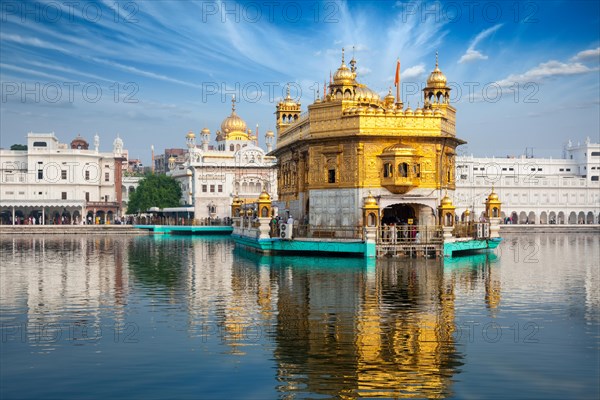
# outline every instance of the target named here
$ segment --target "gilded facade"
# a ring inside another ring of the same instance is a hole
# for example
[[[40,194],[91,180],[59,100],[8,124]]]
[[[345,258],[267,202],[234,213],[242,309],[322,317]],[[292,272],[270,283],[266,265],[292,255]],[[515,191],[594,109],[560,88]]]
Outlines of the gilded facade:
[[[271,154],[278,158],[278,182],[280,209],[287,209],[293,216],[314,225],[331,226],[363,226],[361,209],[365,197],[371,192],[377,199],[383,210],[383,222],[410,222],[428,225],[435,224],[435,210],[443,191],[453,191],[455,187],[454,163],[456,147],[464,142],[456,137],[456,110],[449,102],[450,89],[437,61],[423,91],[423,106],[414,110],[409,106],[405,108],[401,101],[390,92],[382,99],[379,94],[357,81],[356,62],[353,58],[347,67],[342,51],[342,62],[333,77],[325,97],[308,106],[308,111],[301,114],[301,106],[288,96],[276,106],[277,140],[276,148]]]

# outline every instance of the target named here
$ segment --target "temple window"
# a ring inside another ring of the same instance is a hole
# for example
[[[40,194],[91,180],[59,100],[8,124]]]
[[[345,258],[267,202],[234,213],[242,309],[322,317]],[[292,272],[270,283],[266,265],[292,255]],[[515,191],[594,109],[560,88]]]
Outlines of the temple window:
[[[398,165],[398,167],[399,173],[401,177],[407,177],[408,175],[408,164],[406,163],[402,163]]]
[[[328,172],[328,183],[335,183],[336,181],[336,170],[334,169],[329,169]]]
[[[386,177],[384,178],[393,177],[393,165],[390,163],[385,163],[384,165],[383,172],[383,176]]]

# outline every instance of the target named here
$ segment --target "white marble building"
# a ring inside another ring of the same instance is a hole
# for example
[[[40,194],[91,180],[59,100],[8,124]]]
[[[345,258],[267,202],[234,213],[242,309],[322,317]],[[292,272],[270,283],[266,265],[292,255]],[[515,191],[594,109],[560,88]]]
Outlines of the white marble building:
[[[100,140],[97,134],[94,138],[94,148],[90,150],[86,140],[79,136],[69,144],[61,143],[53,133],[28,133],[27,138],[27,150],[0,150],[0,219],[2,224],[23,223],[35,222],[39,224],[78,223],[82,221],[82,217],[101,223],[109,222],[122,215],[122,163],[126,161],[122,138],[114,139],[112,152],[99,152]]]
[[[480,216],[484,210],[484,200],[493,185],[502,202],[502,217],[511,219],[511,223],[560,224],[584,224],[599,223],[600,213],[600,143],[593,143],[588,139],[582,144],[574,144],[570,142],[564,147],[563,157],[559,159],[545,158],[528,158],[524,156],[517,158],[484,158],[469,156],[456,156],[456,189],[453,200],[458,217],[464,218],[464,211],[468,208],[475,211],[475,215]]]
[[[245,203],[255,202],[262,191],[266,191],[271,195],[273,200],[277,200],[277,186],[276,157],[266,155],[272,148],[274,133],[268,130],[265,135],[267,151],[259,147],[257,137],[247,126],[245,121],[235,113],[235,100],[233,100],[231,115],[224,119],[221,125],[221,129],[216,132],[216,145],[214,149],[209,149],[210,135],[209,129],[205,128],[200,132],[200,145],[196,145],[196,136],[192,131],[186,135],[187,153],[185,162],[180,165],[175,164],[174,159],[169,160],[169,175],[178,180],[182,188],[182,205],[194,206],[194,219],[199,220],[231,217],[231,204],[234,196],[238,196]]]

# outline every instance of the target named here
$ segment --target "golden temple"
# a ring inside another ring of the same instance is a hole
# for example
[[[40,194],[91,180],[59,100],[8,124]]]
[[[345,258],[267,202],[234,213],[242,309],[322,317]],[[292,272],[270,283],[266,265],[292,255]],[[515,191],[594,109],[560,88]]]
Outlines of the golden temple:
[[[342,60],[330,83],[325,97],[308,106],[308,111],[301,114],[301,105],[290,97],[289,93],[276,107],[277,133],[276,149],[270,153],[278,158],[278,191],[280,204],[296,218],[319,226],[365,226],[360,209],[370,192],[377,200],[382,210],[383,222],[408,223],[423,225],[434,225],[436,208],[443,191],[450,192],[455,188],[454,163],[456,146],[466,142],[456,137],[456,110],[450,103],[450,89],[436,59],[435,69],[430,74],[423,92],[423,107],[405,108],[399,97],[395,98],[390,91],[383,99],[379,94],[357,80],[356,62],[354,58],[346,65],[342,48]]]

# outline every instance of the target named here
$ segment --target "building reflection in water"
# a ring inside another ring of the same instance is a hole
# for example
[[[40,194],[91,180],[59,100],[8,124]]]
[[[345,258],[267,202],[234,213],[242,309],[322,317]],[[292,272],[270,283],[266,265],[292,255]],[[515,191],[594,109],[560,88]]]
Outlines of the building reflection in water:
[[[439,261],[411,263],[381,261],[376,269],[365,260],[343,259],[262,257],[240,254],[241,258],[252,259],[253,263],[271,268],[271,280],[276,282],[278,297],[276,308],[277,319],[273,339],[277,343],[273,354],[276,361],[280,392],[302,395],[317,394],[346,397],[364,396],[373,397],[443,397],[450,394],[451,379],[462,363],[454,341],[454,282],[445,280],[443,268]]]
[[[26,337],[20,338],[31,346],[44,348],[48,351],[54,350],[58,339],[68,339],[81,342],[97,340],[102,333],[101,310],[109,310],[116,327],[124,321],[129,275],[126,249],[128,239],[123,237],[62,235],[57,236],[34,235],[5,238],[0,242],[2,256],[1,261],[0,297],[3,310],[27,310],[21,314],[3,313],[3,323],[7,326],[17,325]]]
[[[243,362],[249,353],[267,355],[261,368],[274,367],[278,391],[284,396],[390,397],[433,398],[452,396],[452,383],[460,373],[464,360],[465,331],[461,331],[455,312],[467,301],[493,318],[506,302],[559,301],[571,279],[582,280],[581,302],[587,320],[597,319],[599,271],[591,266],[571,278],[572,268],[555,268],[545,261],[561,252],[598,253],[598,237],[569,238],[559,235],[535,236],[534,242],[508,240],[497,256],[486,254],[446,260],[409,260],[383,259],[376,262],[359,259],[296,257],[266,257],[237,250],[231,240],[221,237],[142,237],[76,236],[4,238],[0,241],[2,252],[0,296],[4,324],[27,322],[28,335],[39,335],[38,328],[45,324],[80,324],[92,328],[104,321],[126,324],[127,316],[135,315],[139,324],[153,324],[143,319],[158,316],[189,336],[189,346],[202,345],[204,362],[216,352]],[[526,244],[537,250],[541,261],[531,264],[517,263],[514,248],[522,248],[518,262],[530,254]],[[30,346],[49,346],[45,351],[52,351],[49,342],[28,340]],[[542,279],[545,291],[528,289]]]

